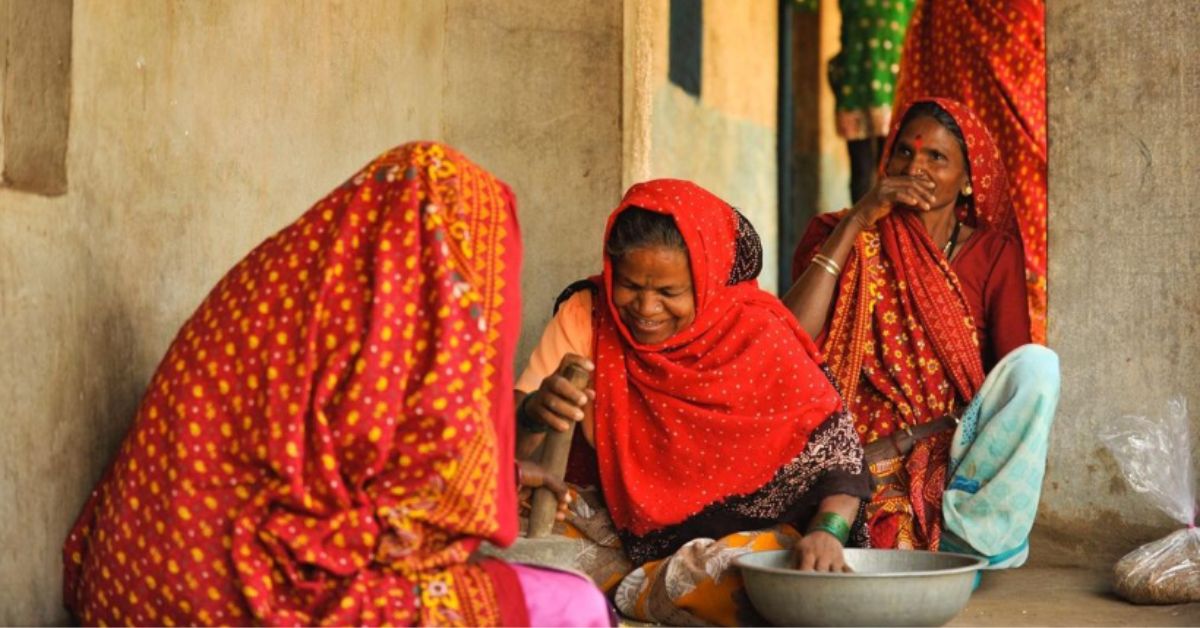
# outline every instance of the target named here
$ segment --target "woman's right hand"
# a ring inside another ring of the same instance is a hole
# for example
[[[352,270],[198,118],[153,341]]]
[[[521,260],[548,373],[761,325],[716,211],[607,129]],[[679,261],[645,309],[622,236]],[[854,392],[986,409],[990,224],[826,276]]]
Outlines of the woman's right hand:
[[[541,421],[558,431],[566,431],[572,423],[580,421],[584,418],[584,408],[595,396],[594,390],[589,387],[578,388],[562,375],[567,364],[575,364],[589,372],[595,371],[593,363],[585,358],[576,354],[566,354],[554,373],[543,380],[539,388],[521,402],[528,417]]]
[[[879,177],[872,187],[852,208],[850,218],[854,219],[861,228],[868,229],[885,216],[898,204],[909,206],[920,211],[929,211],[935,199],[934,194],[935,183],[926,177],[902,175]]]
[[[565,482],[556,478],[537,463],[527,461],[517,460],[520,470],[518,492],[518,503],[522,513],[527,513],[531,508],[531,497],[533,489],[544,487],[550,490],[556,497],[558,506],[556,513],[556,519],[561,521],[566,519],[568,511],[572,498],[570,490]]]

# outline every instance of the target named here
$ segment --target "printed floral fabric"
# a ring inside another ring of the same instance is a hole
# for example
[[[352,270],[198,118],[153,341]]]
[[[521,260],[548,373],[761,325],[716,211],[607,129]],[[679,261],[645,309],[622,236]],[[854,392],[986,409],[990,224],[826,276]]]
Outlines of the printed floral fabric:
[[[839,135],[849,140],[862,140],[874,137],[884,138],[889,130],[906,31],[915,0],[840,0],[838,4],[841,15],[840,51],[829,63],[828,72],[836,103],[836,129]]]
[[[833,309],[821,346],[854,418],[860,438],[865,444],[958,410],[974,397],[984,380],[982,353],[973,316],[958,278],[917,217],[910,211],[893,211],[858,237],[836,288]],[[872,468],[876,478],[893,477],[892,484],[877,484],[869,509],[872,546],[881,547],[937,548],[942,526],[941,508],[950,438],[949,433],[920,440],[900,468]],[[977,228],[1007,233],[1014,229],[1004,168],[997,148],[981,121],[959,102],[927,98],[949,112],[964,133],[974,190],[971,202],[957,210],[964,221]],[[795,271],[805,268],[843,214],[818,216],[797,249]],[[900,112],[883,154],[889,155],[907,109]]]

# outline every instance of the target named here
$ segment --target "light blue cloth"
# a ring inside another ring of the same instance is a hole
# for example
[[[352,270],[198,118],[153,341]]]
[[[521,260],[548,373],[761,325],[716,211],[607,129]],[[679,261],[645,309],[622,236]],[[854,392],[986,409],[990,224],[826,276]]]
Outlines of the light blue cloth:
[[[1059,397],[1060,379],[1058,356],[1045,346],[1029,344],[1012,351],[991,370],[980,390],[965,411],[952,443],[948,471],[949,483],[943,498],[944,532],[939,549],[987,557],[992,569],[1021,566],[1028,556],[1028,538],[1037,510],[1045,470],[1049,434]]]

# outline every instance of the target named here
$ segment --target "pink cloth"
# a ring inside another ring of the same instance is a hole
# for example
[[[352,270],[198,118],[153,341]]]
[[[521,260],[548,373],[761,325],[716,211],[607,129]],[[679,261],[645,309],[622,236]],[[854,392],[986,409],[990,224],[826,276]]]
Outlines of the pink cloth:
[[[521,564],[510,564],[522,587],[528,611],[529,625],[533,627],[554,626],[607,627],[616,625],[605,597],[589,579],[569,572]]]

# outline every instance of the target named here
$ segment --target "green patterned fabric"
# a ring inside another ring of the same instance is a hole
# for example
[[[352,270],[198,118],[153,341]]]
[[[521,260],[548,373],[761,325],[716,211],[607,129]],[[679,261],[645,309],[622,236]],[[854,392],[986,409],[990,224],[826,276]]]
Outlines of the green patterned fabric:
[[[988,557],[991,568],[1017,567],[1024,562],[1028,554],[1028,537],[1036,515],[1045,468],[1049,435],[1059,395],[1059,363],[1056,353],[1042,346],[1030,344],[1010,352],[988,375],[981,389],[965,412],[954,436],[948,470],[949,484],[943,497],[944,532],[940,550],[973,554]]]
[[[839,122],[839,132],[851,139],[885,136],[895,93],[904,38],[915,0],[841,0],[839,4],[842,16],[841,37],[841,50],[828,64],[829,79],[835,95],[838,114],[848,113],[858,116],[862,120]]]

